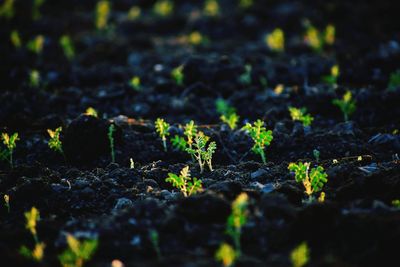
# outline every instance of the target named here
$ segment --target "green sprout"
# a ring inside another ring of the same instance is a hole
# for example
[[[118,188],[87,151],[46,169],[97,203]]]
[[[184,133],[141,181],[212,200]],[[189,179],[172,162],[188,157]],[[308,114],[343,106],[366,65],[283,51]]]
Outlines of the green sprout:
[[[40,10],[41,6],[45,3],[45,0],[34,0],[33,3],[32,16],[33,20],[37,20],[41,18],[41,14]]]
[[[36,37],[28,42],[27,45],[28,50],[29,50],[34,53],[38,55],[42,53],[45,41],[45,37],[42,35],[37,35]]]
[[[289,163],[288,169],[295,174],[295,179],[297,183],[302,183],[305,189],[305,193],[309,196],[309,202],[312,202],[314,199],[313,194],[317,192],[321,191],[324,185],[329,180],[327,179],[328,175],[325,172],[324,168],[322,166],[318,166],[310,169],[311,164],[307,162],[305,163],[299,162],[298,164],[294,163]]]
[[[141,8],[138,6],[132,6],[129,10],[127,15],[127,19],[131,21],[135,21],[136,20],[140,17],[141,13]]]
[[[235,250],[236,257],[240,257],[242,252],[241,249],[241,241],[242,227],[246,224],[248,217],[248,195],[245,193],[241,193],[232,203],[231,207],[232,211],[228,218],[227,223],[226,233],[232,238],[234,244]]]
[[[15,11],[14,6],[15,0],[5,0],[0,6],[0,17],[5,17],[3,18],[10,19],[14,17]]]
[[[162,256],[161,257],[161,252],[159,244],[159,235],[157,231],[153,229],[149,231],[149,235],[151,243],[155,252],[156,252],[157,258],[160,260]]]
[[[218,1],[216,0],[206,0],[204,4],[204,14],[207,16],[213,17],[218,15],[220,13]]]
[[[0,147],[0,159],[8,161],[12,169],[13,167],[13,153],[16,147],[16,142],[19,140],[18,133],[15,133],[10,136],[8,133],[2,133],[1,138],[3,140],[3,144],[7,147],[3,151]]]
[[[39,71],[35,69],[34,69],[30,71],[29,76],[29,85],[33,88],[38,88],[40,86],[41,76]]]
[[[175,68],[171,71],[171,76],[172,78],[178,86],[182,86],[184,82],[183,66],[182,65]]]
[[[266,159],[264,150],[266,145],[268,147],[273,139],[273,134],[271,130],[267,131],[265,127],[264,126],[264,122],[260,120],[255,121],[252,126],[249,122],[241,129],[244,130],[249,134],[252,139],[254,143],[252,150],[254,153],[260,155],[263,163],[266,164]]]
[[[173,173],[168,173],[168,177],[164,180],[170,183],[175,187],[179,189],[185,197],[187,197],[202,191],[202,181],[196,178],[191,178],[190,175],[191,177],[190,171],[188,165],[181,170],[180,175],[177,175]]]
[[[168,0],[159,0],[154,4],[153,9],[154,13],[162,17],[166,17],[172,14],[172,13],[174,9],[174,5],[172,1]]]
[[[222,262],[222,265],[225,267],[229,267],[233,266],[237,258],[237,255],[234,248],[230,245],[226,243],[222,243],[218,249],[215,255],[215,259],[218,261]]]
[[[180,151],[184,151],[185,152],[187,147],[187,143],[184,137],[183,137],[176,135],[171,139],[172,146],[176,149]]]
[[[328,84],[332,86],[336,86],[337,85],[337,81],[340,73],[339,66],[340,65],[335,65],[333,66],[332,66],[330,71],[330,75],[327,75],[323,77],[323,81]]]
[[[193,144],[194,138],[197,134],[197,124],[196,126],[193,120],[190,121],[190,122],[185,125],[184,130],[184,135],[186,136],[187,140],[186,142],[188,147],[189,148],[191,149]]]
[[[207,143],[209,139],[209,137],[205,135],[201,132],[199,132],[194,139],[193,148],[187,148],[186,151],[193,157],[197,160],[200,168],[200,173],[203,173],[204,169],[204,165],[205,167],[206,163],[210,171],[213,171],[212,164],[212,156],[215,152],[216,148],[216,143],[214,142],[210,142],[207,147]]]
[[[60,262],[63,267],[83,267],[85,262],[89,261],[92,257],[96,250],[98,246],[98,239],[91,239],[80,241],[70,234],[67,234],[66,238],[68,246],[68,248],[58,257]]]
[[[307,114],[307,110],[306,108],[302,108],[288,107],[290,114],[293,121],[298,121],[302,122],[304,127],[310,126],[312,122],[315,119],[309,114]]]
[[[228,104],[224,99],[217,99],[215,104],[216,106],[217,113],[221,114],[220,118],[222,122],[227,124],[232,130],[236,129],[237,125],[238,122],[240,118],[236,113],[236,109]]]
[[[308,246],[306,242],[303,242],[295,248],[292,251],[290,255],[290,259],[293,267],[302,267],[306,265],[308,263],[310,255],[309,257],[309,253],[310,254]]]
[[[252,5],[253,7],[254,1],[255,0],[240,0],[239,3],[239,7],[245,9],[247,9],[251,7]]]
[[[321,32],[315,27],[308,21],[309,20],[305,21],[306,32],[304,38],[306,44],[310,46],[315,52],[322,52],[323,49],[325,45],[333,45],[335,41],[335,38],[336,30],[334,26],[330,24],[326,26],[325,31]]]
[[[27,258],[35,261],[38,262],[42,261],[44,254],[45,244],[42,242],[40,242],[38,237],[37,230],[37,223],[40,219],[40,214],[38,210],[34,207],[32,207],[30,211],[24,213],[24,214],[26,221],[26,229],[31,233],[33,237],[35,242],[35,246],[32,250],[25,246],[22,246],[19,251],[21,255]]]
[[[49,148],[63,155],[63,156],[65,160],[65,155],[62,147],[62,143],[60,139],[60,134],[62,130],[62,127],[59,127],[54,130],[54,131],[50,129],[47,129],[47,131],[50,137],[50,139],[48,142],[48,144]]]
[[[165,138],[171,134],[169,132],[170,126],[171,125],[164,121],[164,119],[159,118],[155,121],[155,125],[156,131],[159,135],[162,140],[163,143],[164,151],[167,151],[167,142],[166,144],[167,138]]]
[[[332,101],[333,105],[335,105],[339,107],[342,112],[344,116],[344,120],[347,121],[348,121],[350,115],[354,113],[356,109],[356,101],[352,99],[352,95],[351,91],[348,91],[343,95],[342,99],[335,99]]]
[[[4,196],[4,204],[7,209],[7,212],[10,213],[10,196],[6,194]]]
[[[316,149],[313,150],[313,155],[317,162],[317,164],[320,160],[320,151]]]
[[[139,76],[134,76],[130,79],[129,83],[130,87],[136,91],[140,91],[141,89],[141,80]]]
[[[21,49],[22,43],[21,38],[19,32],[17,30],[13,30],[10,35],[10,38],[11,42],[15,48],[19,49],[20,47]]]
[[[396,199],[391,202],[394,207],[396,208],[400,208],[400,200],[398,199]]]
[[[98,2],[97,3],[95,11],[95,25],[97,30],[103,30],[107,28],[108,22],[109,17],[111,12],[111,5],[109,1],[105,0],[102,0]]]
[[[112,163],[116,162],[115,161],[115,155],[114,132],[116,131],[115,127],[113,123],[111,123],[108,129],[108,136],[110,148]]]
[[[250,64],[246,64],[244,68],[246,68],[245,69],[244,73],[239,76],[239,80],[241,84],[246,85],[250,85],[252,81],[251,72],[252,74],[252,66]]]
[[[399,87],[400,87],[400,69],[392,73],[391,74],[389,80],[388,89],[389,91],[393,91]]]
[[[92,107],[88,107],[85,112],[84,114],[88,116],[92,116],[98,118],[98,112]]]
[[[265,42],[271,51],[278,52],[283,52],[285,48],[285,38],[283,30],[279,28],[276,28],[276,29],[265,37]]]
[[[75,51],[73,43],[71,39],[68,35],[64,35],[60,37],[59,42],[59,43],[63,50],[64,54],[67,59],[71,61],[75,56]]]

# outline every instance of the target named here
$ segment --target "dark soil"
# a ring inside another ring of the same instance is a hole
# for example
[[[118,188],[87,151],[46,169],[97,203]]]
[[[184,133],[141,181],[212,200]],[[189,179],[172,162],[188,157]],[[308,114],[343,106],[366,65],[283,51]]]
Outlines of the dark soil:
[[[15,166],[11,169],[6,162],[0,162],[0,195],[10,195],[11,213],[1,204],[0,213],[0,266],[59,266],[57,257],[65,248],[65,232],[80,237],[99,237],[99,249],[87,266],[110,266],[112,260],[119,259],[127,266],[219,266],[213,255],[222,241],[231,242],[224,232],[231,203],[240,192],[246,192],[250,197],[249,218],[242,235],[243,256],[236,266],[291,266],[289,254],[300,242],[307,241],[311,252],[309,266],[399,266],[400,210],[392,206],[392,201],[400,198],[400,89],[387,91],[388,76],[400,66],[400,27],[397,1],[256,1],[248,10],[237,9],[237,1],[220,1],[220,15],[216,17],[199,16],[203,1],[175,1],[175,13],[163,19],[151,13],[153,1],[113,0],[109,29],[104,32],[96,31],[93,24],[96,1],[47,0],[41,9],[42,19],[31,21],[31,4],[16,0],[16,15],[11,19],[0,18],[0,131],[9,133],[18,132],[20,136],[14,156]],[[179,126],[193,120],[218,146],[213,160],[215,171],[200,174],[197,164],[185,153],[170,149],[165,153],[152,122],[160,116],[173,125],[171,136],[180,131]],[[266,150],[267,164],[262,164],[259,157],[250,152],[252,141],[244,131],[232,131],[220,122],[214,102],[220,97],[227,99],[241,117],[241,123],[263,119],[275,138]],[[324,189],[327,200],[323,203],[304,204],[304,189],[287,170],[289,162],[308,161],[315,163],[313,149],[321,151],[321,164],[327,171],[329,180]],[[37,233],[46,246],[43,263],[33,263],[17,253],[21,245],[33,246],[33,239],[25,227],[24,214],[34,205],[42,214]],[[308,19],[320,30],[330,23],[336,26],[336,42],[321,53],[314,52],[303,43],[303,19]],[[188,164],[194,177],[202,179],[205,191],[186,199],[164,180],[169,172],[177,173]],[[11,30],[18,30],[24,44],[40,33],[46,37],[43,54],[36,55],[24,48],[15,49],[9,40]],[[330,102],[350,89],[357,102],[357,109],[348,122],[343,122],[341,111]],[[286,40],[285,54],[278,54],[267,49],[263,36],[277,27],[284,29]],[[291,121],[287,106],[306,107],[315,118],[310,130]],[[49,149],[47,129],[54,129],[63,126],[62,140],[66,158]],[[70,34],[78,56],[70,62],[66,59],[57,40],[63,34]],[[335,63],[341,65],[337,90],[320,81]],[[182,42],[182,36],[197,30],[209,39],[208,43],[195,46]],[[115,124],[116,163],[111,163],[107,131],[112,120]],[[149,230],[158,230],[162,259],[158,260],[149,238]],[[183,64],[184,85],[178,86],[170,77],[171,70]],[[136,21],[126,20],[126,13],[133,4],[142,7],[142,16]],[[36,68],[42,76],[39,88],[29,86],[29,72]],[[248,63],[252,65],[251,83],[244,85],[239,78]],[[127,84],[133,75],[141,76],[142,90],[137,92]],[[89,106],[98,110],[99,118],[82,115]],[[283,94],[274,94],[276,84],[285,84]],[[263,77],[268,80],[267,87],[259,81]],[[130,158],[135,162],[135,168],[130,169]]]

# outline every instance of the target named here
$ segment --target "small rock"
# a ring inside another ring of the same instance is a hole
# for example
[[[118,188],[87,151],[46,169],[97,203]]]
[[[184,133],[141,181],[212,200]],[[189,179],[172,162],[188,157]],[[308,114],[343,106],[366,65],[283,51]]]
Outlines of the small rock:
[[[113,209],[114,212],[129,208],[133,207],[133,201],[127,198],[119,198]]]
[[[373,145],[386,147],[390,149],[400,150],[400,136],[396,135],[397,136],[390,134],[383,134],[379,133],[375,135],[368,141],[368,142]]]
[[[252,172],[250,176],[251,180],[256,180],[260,178],[268,173],[265,169],[263,169],[259,168],[261,169],[256,170],[258,171]]]
[[[263,193],[267,194],[275,190],[275,186],[271,183],[268,183],[264,185],[261,191]]]

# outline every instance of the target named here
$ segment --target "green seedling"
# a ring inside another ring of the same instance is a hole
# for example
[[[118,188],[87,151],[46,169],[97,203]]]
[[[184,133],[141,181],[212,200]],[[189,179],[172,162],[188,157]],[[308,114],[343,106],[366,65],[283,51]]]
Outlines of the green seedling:
[[[114,125],[115,124],[111,123],[108,129],[108,137],[110,148],[112,163],[115,163],[115,151],[114,134],[116,130]]]
[[[276,28],[276,29],[265,37],[265,42],[268,47],[271,51],[278,52],[283,52],[285,48],[285,38],[283,30],[279,28]]]
[[[197,160],[200,168],[200,173],[203,173],[204,169],[204,166],[207,165],[210,171],[213,171],[212,164],[212,155],[215,153],[216,149],[216,143],[214,142],[210,142],[207,147],[207,143],[209,139],[209,137],[205,135],[201,132],[199,132],[194,139],[195,141],[193,144],[193,148],[187,148],[186,151],[193,157]]]
[[[111,13],[111,5],[109,1],[105,0],[102,0],[98,2],[97,3],[95,11],[95,25],[97,30],[104,30],[107,28],[108,24],[109,17]]]
[[[217,113],[221,114],[220,118],[222,122],[227,124],[232,130],[236,129],[237,125],[238,122],[240,118],[236,113],[236,109],[228,104],[226,100],[221,99],[217,99],[216,102],[216,107]]]
[[[150,240],[154,250],[156,253],[158,260],[160,260],[162,256],[161,257],[161,252],[159,244],[159,235],[157,231],[152,229],[152,230],[149,231],[149,234]]]
[[[85,112],[84,114],[88,116],[92,116],[98,118],[98,112],[92,107],[88,107]]]
[[[171,76],[172,78],[178,86],[182,86],[184,82],[183,66],[182,65],[175,68],[171,71]]]
[[[33,3],[32,16],[33,20],[37,20],[41,18],[41,14],[40,10],[41,6],[45,3],[45,0],[34,0]]]
[[[38,210],[34,207],[32,207],[30,211],[24,213],[24,214],[26,221],[26,229],[31,233],[33,237],[35,242],[35,246],[32,250],[25,246],[22,246],[19,251],[21,255],[31,260],[33,260],[37,262],[41,262],[43,258],[44,254],[45,244],[42,242],[40,242],[38,237],[37,230],[37,223],[40,219],[40,214]]]
[[[12,44],[13,44],[14,47],[18,49],[22,47],[22,43],[20,35],[18,31],[17,30],[13,30],[10,35],[10,39]]]
[[[305,163],[299,162],[298,164],[294,163],[289,163],[288,169],[295,174],[295,179],[297,183],[302,183],[305,189],[305,192],[309,198],[309,202],[312,202],[314,199],[313,194],[317,192],[321,191],[324,185],[328,180],[327,178],[328,176],[322,166],[318,166],[310,169],[311,164],[307,162]]]
[[[246,64],[245,66],[245,70],[243,74],[239,76],[239,80],[241,84],[246,85],[250,85],[252,83],[252,79],[251,75],[252,71],[252,66],[250,64]]]
[[[185,197],[187,197],[202,191],[202,181],[196,178],[191,178],[190,175],[191,177],[190,171],[188,165],[181,170],[180,175],[177,175],[173,173],[168,173],[168,177],[164,180],[170,183],[175,187],[179,189]]]
[[[260,155],[263,163],[266,164],[266,159],[264,150],[266,145],[268,147],[273,139],[273,134],[271,130],[267,131],[265,127],[264,126],[264,122],[260,120],[255,121],[252,126],[249,122],[241,129],[244,130],[249,134],[252,139],[254,143],[252,150],[254,153]]]
[[[27,49],[34,53],[38,55],[42,53],[45,41],[45,37],[43,35],[39,35],[34,38],[35,39],[30,40],[27,44]]]
[[[68,247],[62,254],[58,256],[60,262],[63,267],[83,267],[85,262],[89,261],[93,256],[98,246],[98,239],[91,239],[80,241],[70,234],[67,234],[66,239]]]
[[[310,254],[308,246],[306,242],[303,242],[291,251],[290,258],[292,265],[292,267],[302,267],[306,265],[309,261],[309,254]]]
[[[30,71],[29,76],[29,85],[33,88],[38,88],[40,85],[41,80],[41,76],[39,71],[35,69],[34,69]]]
[[[154,4],[153,9],[154,13],[159,16],[162,17],[166,17],[171,15],[174,9],[174,4],[172,1],[168,0],[159,0]]]
[[[171,135],[170,134],[169,132],[170,126],[171,125],[164,121],[164,119],[159,118],[155,121],[155,125],[156,131],[159,135],[162,140],[164,149],[164,151],[167,151],[167,145],[166,140],[167,142],[167,136]]]
[[[192,119],[190,122],[185,125],[184,130],[184,135],[186,136],[187,140],[186,139],[187,147],[188,148],[192,148],[194,140],[194,138],[197,134],[198,133],[197,126]]]
[[[317,162],[317,164],[320,160],[320,151],[316,149],[313,150],[313,155]]]
[[[203,9],[204,15],[212,17],[217,16],[220,12],[220,10],[219,5],[217,0],[206,0],[204,4],[204,8]]]
[[[7,209],[7,212],[10,213],[10,196],[6,194],[4,196],[4,204]]]
[[[351,91],[348,91],[343,95],[342,99],[335,99],[332,101],[333,105],[335,105],[339,107],[342,112],[344,116],[344,120],[347,121],[348,121],[350,115],[354,113],[356,109],[356,101],[352,99],[352,95]]]
[[[398,88],[400,87],[400,69],[392,73],[391,74],[389,80],[388,89],[389,91],[393,91]]]
[[[129,10],[127,15],[127,19],[131,21],[134,21],[140,18],[141,14],[141,8],[138,6],[132,6]]]
[[[254,0],[240,0],[239,3],[239,7],[243,9],[247,9],[253,6],[254,2]]]
[[[336,85],[337,87],[337,82],[340,72],[339,66],[337,65],[333,65],[335,66],[332,66],[330,71],[330,75],[325,76],[323,77],[323,81],[328,84],[335,87]]]
[[[305,21],[306,32],[304,38],[305,41],[307,45],[311,47],[315,52],[322,52],[323,49],[325,45],[333,45],[335,41],[335,38],[336,30],[334,26],[330,24],[326,26],[325,30],[321,32],[308,21]]]
[[[222,243],[218,249],[215,255],[215,260],[221,262],[224,267],[229,267],[233,266],[237,258],[237,255],[235,249],[230,245],[226,243]]]
[[[307,110],[306,108],[302,108],[288,107],[290,114],[293,121],[301,121],[304,127],[310,126],[312,122],[315,119],[309,114],[307,114]]]
[[[248,217],[248,195],[245,193],[241,193],[232,203],[231,209],[232,209],[230,216],[228,217],[227,224],[226,233],[232,238],[234,245],[236,257],[240,257],[242,252],[241,249],[241,241],[242,227],[246,224]]]
[[[15,14],[15,10],[14,6],[15,0],[4,0],[2,4],[0,6],[0,18],[3,17],[7,19],[9,19],[13,18],[14,14]]]
[[[185,152],[187,147],[187,143],[184,137],[183,137],[176,135],[175,134],[174,138],[171,138],[171,142],[173,147],[178,150],[183,151]]]
[[[139,76],[134,76],[130,79],[129,83],[130,87],[136,91],[140,91],[141,89],[141,80]]]
[[[15,133],[10,136],[8,133],[2,133],[1,138],[3,140],[3,144],[7,147],[4,150],[0,148],[0,159],[3,160],[7,160],[12,168],[13,168],[13,153],[16,147],[16,142],[19,140],[18,133]]]
[[[400,200],[398,199],[396,199],[391,202],[394,207],[396,208],[400,208]]]
[[[50,137],[50,140],[48,141],[48,145],[50,149],[54,150],[56,152],[60,153],[64,158],[65,160],[65,155],[62,147],[62,143],[60,139],[60,135],[62,131],[62,127],[59,127],[54,130],[54,131],[50,129],[47,129],[47,131]]]
[[[197,46],[201,44],[207,44],[209,42],[208,38],[204,36],[198,31],[192,31],[186,38],[188,43],[194,46]]]
[[[60,37],[59,42],[59,43],[63,50],[63,52],[66,58],[71,61],[72,60],[74,59],[75,55],[75,51],[73,43],[71,39],[68,35],[64,35]]]

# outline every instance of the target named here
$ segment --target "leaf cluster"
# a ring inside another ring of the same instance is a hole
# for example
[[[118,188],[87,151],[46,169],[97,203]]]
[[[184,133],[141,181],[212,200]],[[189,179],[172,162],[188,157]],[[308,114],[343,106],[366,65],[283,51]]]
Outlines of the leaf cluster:
[[[254,153],[260,155],[264,164],[266,163],[265,154],[264,150],[266,145],[268,147],[273,139],[273,135],[271,130],[267,131],[265,127],[264,126],[264,122],[260,120],[255,121],[252,126],[249,122],[241,129],[247,131],[254,143],[252,150]]]
[[[82,267],[85,262],[90,260],[95,252],[98,246],[98,239],[91,239],[80,241],[70,234],[67,234],[66,238],[68,247],[59,257],[60,262],[63,267]]]
[[[301,121],[304,127],[310,126],[312,122],[315,119],[308,113],[307,112],[307,108],[303,107],[303,108],[288,107],[290,114],[293,121]]]
[[[196,178],[191,178],[191,176],[190,171],[188,165],[181,170],[181,171],[179,175],[173,174],[175,173],[168,173],[168,177],[164,180],[170,183],[175,187],[179,189],[185,197],[191,196],[191,195],[202,191],[202,181]]]

